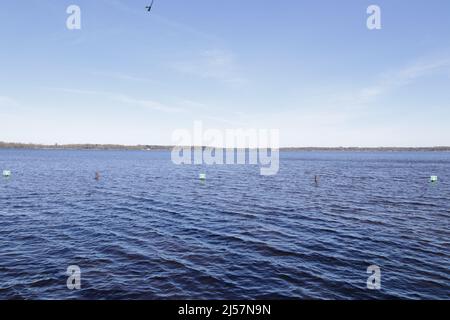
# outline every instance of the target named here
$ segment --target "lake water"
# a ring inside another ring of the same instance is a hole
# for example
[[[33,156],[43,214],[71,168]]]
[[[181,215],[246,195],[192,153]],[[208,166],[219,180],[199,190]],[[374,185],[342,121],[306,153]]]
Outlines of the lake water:
[[[379,298],[450,299],[450,152],[281,152],[280,172],[274,176],[260,176],[258,166],[178,166],[171,163],[169,152],[100,151],[0,150],[0,170],[11,169],[12,177],[0,179],[0,299],[24,298],[33,299],[170,299],[176,298],[205,299],[211,298],[260,299],[272,298],[355,299]],[[366,289],[367,269],[371,264],[381,267],[381,290]],[[81,267],[81,290],[68,290],[66,270],[70,264]],[[431,174],[440,177],[437,183],[429,183]],[[204,171],[208,178],[203,182],[197,178]],[[319,185],[314,184],[314,175],[320,175]],[[94,178],[96,170],[102,175],[98,182]]]

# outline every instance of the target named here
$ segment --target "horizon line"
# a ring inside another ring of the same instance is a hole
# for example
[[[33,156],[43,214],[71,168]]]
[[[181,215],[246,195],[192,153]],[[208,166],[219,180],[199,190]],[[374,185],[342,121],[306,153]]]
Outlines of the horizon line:
[[[57,143],[53,144],[29,143],[15,142],[6,142],[0,141],[0,149],[74,149],[97,150],[155,150],[172,149],[176,147],[183,148],[225,149],[231,149],[244,150],[257,149],[260,147],[240,147],[230,148],[214,146],[209,146],[205,145],[201,146],[189,145],[184,146],[155,144],[137,144],[133,145],[108,143],[73,143],[61,144]],[[361,146],[289,146],[276,148],[266,147],[261,147],[265,149],[284,150],[338,150],[361,151],[368,150],[401,151],[422,151],[450,151],[450,146],[418,146],[414,147],[410,146],[379,146],[375,147]]]

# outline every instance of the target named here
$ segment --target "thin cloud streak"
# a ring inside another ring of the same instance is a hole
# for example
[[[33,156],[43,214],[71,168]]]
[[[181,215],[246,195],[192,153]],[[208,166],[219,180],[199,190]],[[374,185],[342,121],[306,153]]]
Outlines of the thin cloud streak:
[[[168,106],[156,101],[150,100],[146,100],[133,98],[126,95],[118,95],[113,97],[117,101],[125,103],[130,105],[134,105],[153,110],[165,112],[170,113],[175,113],[184,112],[184,109],[180,109],[182,108]]]
[[[110,72],[94,71],[90,73],[93,74],[91,75],[105,77],[114,79],[127,81],[144,82],[151,82],[151,80],[146,78],[140,77],[119,72]]]
[[[152,18],[157,21],[161,24],[174,30],[178,32],[188,34],[200,38],[204,39],[210,42],[221,43],[223,42],[218,36],[199,30],[189,25],[172,20],[165,17],[157,13],[158,12],[157,7],[158,9],[159,4],[155,4],[156,7],[152,9]],[[138,17],[142,17],[143,13],[148,14],[141,9],[137,9],[136,7],[130,7],[122,1],[118,0],[102,0],[104,4],[109,6],[115,9],[121,13],[127,13],[134,16]]]
[[[14,107],[19,105],[19,102],[15,99],[8,96],[0,96],[0,107]]]
[[[241,85],[246,83],[248,81],[241,76],[239,74],[234,55],[232,53],[221,50],[216,49],[212,50],[205,50],[196,57],[189,60],[175,62],[171,65],[172,69],[178,72],[206,79],[213,79],[234,85]]]
[[[171,107],[157,101],[145,99],[138,99],[125,94],[120,94],[104,91],[88,90],[80,89],[58,88],[46,88],[48,89],[57,91],[65,93],[75,94],[92,95],[97,95],[104,96],[106,99],[115,101],[130,105],[138,106],[144,108],[168,113],[183,112],[186,110],[178,107]]]
[[[355,97],[354,103],[360,104],[364,104],[372,102],[379,97],[393,91],[398,88],[406,86],[412,83],[416,80],[420,78],[442,72],[450,72],[450,58],[444,58],[446,59],[441,59],[429,61],[419,61],[411,65],[397,71],[385,73],[381,75],[381,80],[375,85],[361,89],[357,96]]]

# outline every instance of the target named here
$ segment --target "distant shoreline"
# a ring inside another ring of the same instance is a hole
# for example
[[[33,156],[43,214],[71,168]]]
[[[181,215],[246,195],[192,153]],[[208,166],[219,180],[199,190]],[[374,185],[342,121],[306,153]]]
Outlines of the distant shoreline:
[[[164,145],[133,145],[105,144],[61,144],[49,145],[25,143],[14,143],[0,142],[0,149],[21,149],[44,150],[108,150],[151,151],[173,150],[174,146]],[[450,146],[437,146],[433,147],[283,147],[278,149],[281,151],[359,151],[384,151],[388,152],[405,151],[422,151],[427,152],[450,151]],[[202,147],[206,149],[211,147]]]

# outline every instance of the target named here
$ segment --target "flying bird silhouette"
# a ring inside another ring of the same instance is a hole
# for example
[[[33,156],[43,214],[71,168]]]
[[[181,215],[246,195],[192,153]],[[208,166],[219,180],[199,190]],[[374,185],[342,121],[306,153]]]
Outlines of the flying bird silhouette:
[[[146,7],[146,8],[148,11],[149,12],[150,12],[154,3],[154,0],[152,0],[151,4],[149,4],[151,5]]]

